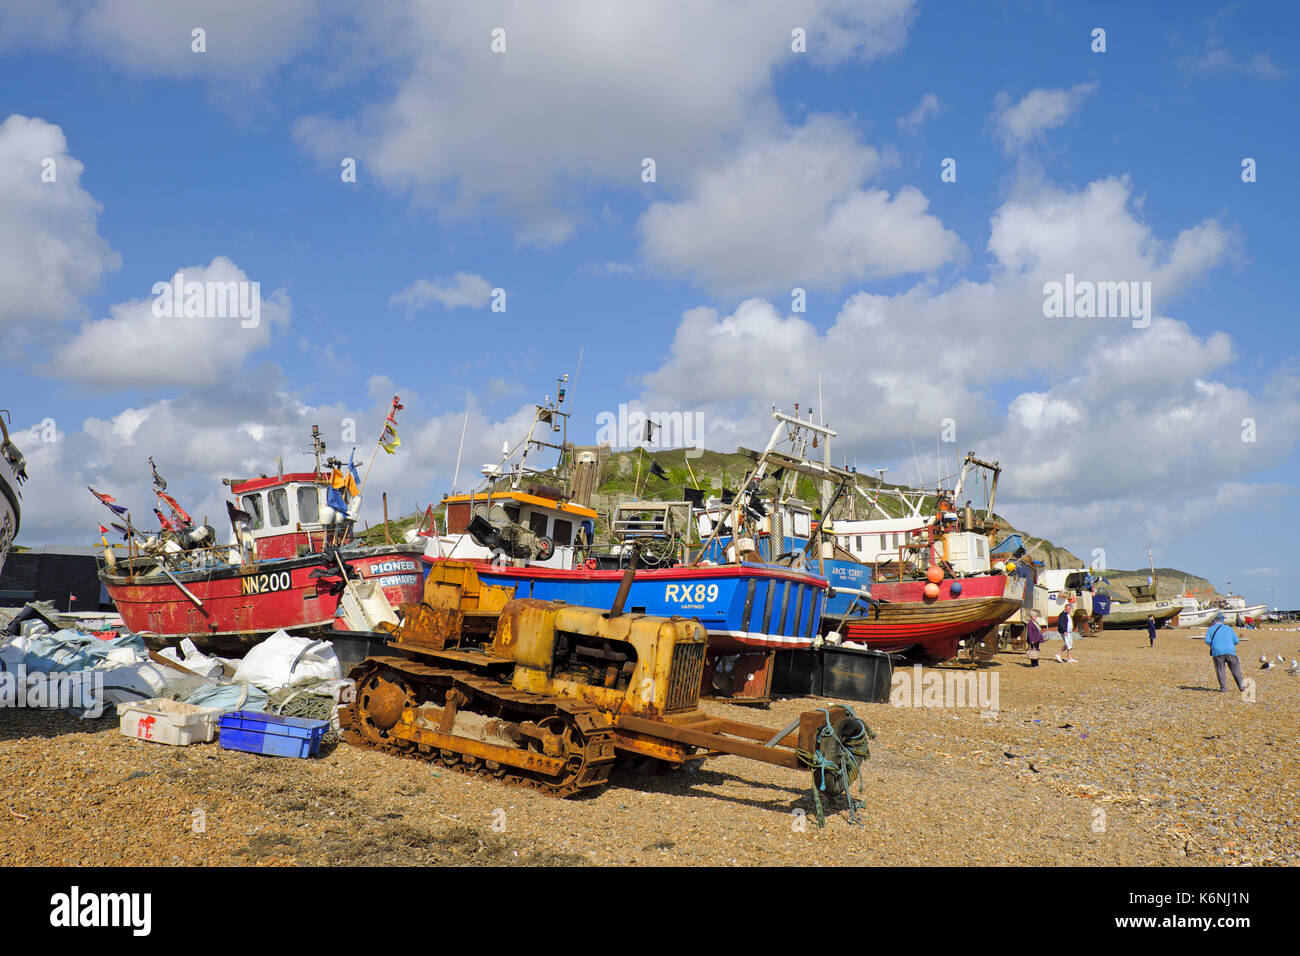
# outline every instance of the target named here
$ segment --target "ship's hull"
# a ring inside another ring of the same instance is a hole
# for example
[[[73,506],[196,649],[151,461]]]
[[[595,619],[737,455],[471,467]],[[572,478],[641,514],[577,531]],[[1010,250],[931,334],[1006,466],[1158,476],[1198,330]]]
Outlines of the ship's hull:
[[[1146,626],[1148,616],[1154,617],[1156,624],[1159,625],[1178,614],[1182,608],[1167,601],[1160,602],[1126,603],[1112,603],[1110,612],[1105,619],[1105,627],[1110,628],[1133,628]]]
[[[1021,600],[1012,597],[992,596],[881,603],[873,606],[866,615],[845,620],[841,630],[844,640],[888,653],[909,653],[937,660],[946,660],[955,656],[962,639],[985,631],[1005,621],[1022,607]]]
[[[1244,625],[1244,619],[1248,617],[1258,622],[1267,611],[1267,605],[1256,605],[1243,608],[1234,608],[1222,609],[1226,620],[1237,626]]]
[[[1221,610],[1214,608],[1196,609],[1184,608],[1177,613],[1176,625],[1180,627],[1201,627],[1210,623]]]
[[[171,579],[159,574],[128,576],[101,573],[101,578],[127,629],[144,636],[147,644],[155,648],[174,644],[187,637],[204,653],[239,654],[281,628],[292,633],[309,633],[335,627],[341,598],[323,577],[311,574],[320,570],[339,576],[333,559],[314,553],[300,557],[258,561],[247,570],[233,564],[175,574],[176,580],[198,600],[192,600]],[[384,546],[369,548],[343,548],[338,554],[364,580],[376,581],[393,607],[422,597],[421,548],[409,546]]]

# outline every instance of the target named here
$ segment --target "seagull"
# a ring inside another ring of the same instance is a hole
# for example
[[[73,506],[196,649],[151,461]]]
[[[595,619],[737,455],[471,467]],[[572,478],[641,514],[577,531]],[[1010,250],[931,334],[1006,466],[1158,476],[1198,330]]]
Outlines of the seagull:
[[[1290,663],[1290,665],[1286,672],[1288,674],[1294,677],[1299,670],[1300,672],[1300,662],[1293,658]]]
[[[1274,667],[1273,662],[1267,661],[1261,665],[1261,669],[1270,669]]]
[[[1277,656],[1277,660],[1279,663],[1284,662],[1285,662],[1285,658],[1283,654],[1279,653]]]
[[[1262,654],[1260,658],[1260,664],[1268,664],[1268,658],[1266,654]]]

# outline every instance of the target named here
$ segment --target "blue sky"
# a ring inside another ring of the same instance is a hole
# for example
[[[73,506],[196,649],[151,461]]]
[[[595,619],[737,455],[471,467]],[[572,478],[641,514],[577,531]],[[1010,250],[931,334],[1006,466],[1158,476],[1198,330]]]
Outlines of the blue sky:
[[[329,436],[354,417],[363,455],[394,391],[403,394],[402,451],[376,468],[375,483],[414,508],[447,490],[465,410],[472,410],[466,461],[484,462],[585,349],[573,407],[576,440],[594,440],[597,414],[622,404],[703,413],[711,447],[755,446],[767,436],[770,405],[814,404],[819,371],[839,453],[911,478],[911,442],[929,470],[943,419],[956,421],[958,446],[1007,464],[999,510],[1085,557],[1102,547],[1111,566],[1136,567],[1147,556],[1228,582],[1254,599],[1300,606],[1288,546],[1267,533],[1293,500],[1300,390],[1290,276],[1294,273],[1296,17],[1288,3],[1191,4],[1134,9],[1125,4],[843,2],[559,4],[546,16],[524,3],[347,5],[321,0],[158,4],[89,0],[33,6],[0,0],[0,264],[10,375],[4,398],[32,466],[20,543],[81,542],[100,518],[84,484],[145,501],[148,454],[200,510],[219,508],[219,478],[294,461],[313,422]],[[259,282],[267,307],[257,331],[214,320],[152,320],[151,288],[180,269]],[[1119,318],[1052,320],[1042,315],[1042,283],[1070,272],[1099,281],[1153,281],[1156,317],[1148,329]],[[463,294],[404,306],[391,300],[418,281]],[[487,288],[506,290],[506,312],[490,311]],[[60,177],[40,183],[40,160],[53,155]],[[342,157],[357,159],[358,182],[341,182]],[[792,288],[807,289],[807,312],[791,313]],[[1242,158],[1257,160],[1258,182],[1241,181]],[[206,29],[206,52],[191,51],[191,27]],[[956,159],[957,181],[940,182],[940,162]],[[656,159],[656,182],[641,182],[642,158]],[[792,29],[806,30],[806,53],[791,51]],[[488,48],[496,26],[507,31],[504,53]],[[43,419],[57,423],[57,441],[39,441]],[[1096,27],[1106,30],[1106,52],[1091,51]],[[1256,441],[1242,442],[1243,418],[1255,420]]]

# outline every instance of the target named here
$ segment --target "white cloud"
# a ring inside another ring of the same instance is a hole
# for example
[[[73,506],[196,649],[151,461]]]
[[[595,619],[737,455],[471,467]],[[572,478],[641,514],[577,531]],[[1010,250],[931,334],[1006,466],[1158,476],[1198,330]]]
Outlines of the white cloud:
[[[460,272],[449,278],[438,278],[433,280],[419,279],[390,298],[389,307],[397,305],[405,306],[409,310],[425,308],[435,304],[447,310],[461,307],[482,308],[490,301],[493,286],[482,275]]]
[[[957,446],[942,447],[951,471],[959,450],[973,449],[1007,467],[1000,488],[1002,510],[1042,534],[1071,529],[1067,520],[1050,516],[1059,507],[1100,543],[1131,539],[1149,526],[1133,517],[1148,511],[1166,521],[1201,513],[1180,503],[1200,500],[1220,512],[1254,506],[1249,496],[1260,491],[1244,477],[1278,465],[1293,451],[1300,428],[1300,377],[1286,372],[1247,388],[1228,376],[1234,345],[1225,332],[1199,334],[1169,315],[1179,296],[1234,254],[1234,233],[1215,220],[1204,220],[1165,240],[1140,218],[1141,205],[1128,179],[1104,179],[1073,192],[1049,186],[1007,200],[990,220],[991,277],[985,282],[958,281],[945,288],[928,282],[889,296],[863,290],[849,297],[833,323],[824,330],[801,315],[787,315],[762,298],[743,301],[730,315],[702,307],[684,312],[665,362],[643,379],[646,407],[703,413],[709,447],[753,446],[771,430],[770,406],[817,405],[820,372],[826,419],[839,431],[834,453],[858,459],[862,469],[889,463],[901,480],[914,480],[913,439],[927,480],[933,482],[936,438],[946,417],[956,421]],[[1041,284],[1067,272],[1092,278],[1152,281],[1156,306],[1150,327],[1135,330],[1126,319],[1045,319]],[[1258,421],[1258,441],[1242,441],[1242,419]],[[1020,383],[1007,395],[1006,382]]]
[[[79,183],[84,166],[69,154],[62,129],[45,121],[12,114],[0,126],[0,291],[0,326],[65,319],[78,313],[81,296],[93,290],[105,274],[119,268],[120,257],[96,231],[101,206]],[[51,169],[56,181],[42,181],[45,169]]]
[[[823,68],[851,59],[869,60],[900,48],[914,13],[912,0],[725,0],[704,4],[680,0],[620,5],[616,15],[605,0],[542,4],[513,0],[498,4],[411,4],[358,9],[358,26],[369,47],[386,51],[386,69],[397,75],[395,94],[346,116],[310,116],[296,125],[295,136],[324,162],[335,166],[342,155],[359,157],[361,173],[458,218],[486,210],[515,219],[519,241],[542,244],[564,241],[590,211],[561,199],[570,183],[639,190],[643,157],[657,160],[659,192],[681,190],[697,169],[716,161],[742,136],[777,128],[781,119],[771,89],[775,73],[802,55],[791,52],[791,30],[797,26],[808,31],[808,58]],[[491,30],[506,30],[506,52],[491,51]]]
[[[1279,81],[1287,75],[1288,71],[1276,65],[1267,51],[1251,53],[1229,50],[1222,36],[1220,26],[1237,8],[1238,4],[1230,4],[1222,8],[1211,17],[1207,25],[1207,39],[1203,50],[1197,55],[1188,54],[1180,57],[1177,62],[1180,69],[1190,74],[1201,76],[1239,74],[1267,81]]]
[[[1078,84],[1070,89],[1035,89],[1013,104],[1007,92],[1000,93],[995,100],[994,125],[1006,151],[1013,152],[1041,138],[1046,131],[1062,126],[1087,95],[1097,89],[1098,83]]]
[[[133,521],[143,529],[155,529],[149,458],[152,454],[171,494],[196,518],[213,524],[224,541],[228,536],[221,480],[275,473],[277,456],[283,458],[285,470],[310,470],[311,425],[319,425],[328,453],[346,460],[353,448],[342,440],[346,421],[356,422],[356,460],[364,472],[389,405],[395,383],[379,375],[370,380],[374,401],[367,409],[338,404],[309,404],[296,395],[265,384],[272,376],[245,374],[214,389],[198,389],[78,423],[57,421],[58,441],[41,442],[41,426],[18,423],[12,431],[34,477],[25,487],[21,544],[89,544],[98,540],[97,527],[112,517],[86,490],[87,485],[109,494],[131,509]],[[366,488],[362,520],[374,523],[382,519],[382,493],[387,491],[390,514],[404,515],[437,501],[451,484],[465,410],[431,414],[418,393],[398,383],[405,407],[397,416],[403,444],[395,455],[378,454]],[[503,441],[516,442],[524,434],[534,406],[527,403],[499,421],[486,416],[472,395],[466,395],[469,420],[460,479],[462,490],[479,481],[479,465],[495,460]]]
[[[208,266],[191,266],[178,270],[188,288],[191,282],[226,290],[232,282],[242,288],[249,304],[259,302],[257,324],[226,309],[227,315],[184,316],[177,314],[155,314],[158,298],[152,295],[109,306],[110,317],[85,324],[73,338],[57,349],[46,371],[84,384],[101,387],[177,385],[216,385],[241,368],[245,358],[269,345],[274,331],[289,326],[292,304],[283,288],[267,296],[253,291],[249,277],[227,257],[217,256]],[[160,282],[174,282],[175,275]]]
[[[940,110],[940,104],[936,95],[932,93],[925,93],[917,107],[906,116],[899,118],[898,123],[899,128],[906,132],[915,132],[930,117],[938,114]]]
[[[91,52],[130,74],[176,78],[196,77],[211,80],[224,89],[252,90],[317,40],[318,25],[323,22],[326,5],[322,0],[278,0],[272,5],[259,0],[187,0],[182,4],[167,0],[46,0],[37,6],[22,0],[0,0],[0,49],[28,46],[56,50],[78,41]],[[193,50],[192,30],[201,28],[206,32],[204,53]]]
[[[723,164],[701,175],[693,192],[681,202],[658,201],[649,207],[639,221],[643,254],[650,264],[670,274],[688,275],[711,290],[733,296],[800,287],[835,288],[848,280],[884,277],[931,270],[955,258],[961,250],[959,239],[926,211],[929,201],[914,187],[905,187],[892,196],[886,190],[861,188],[883,165],[877,150],[859,143],[847,123],[829,116],[816,116],[781,139],[749,143]]]

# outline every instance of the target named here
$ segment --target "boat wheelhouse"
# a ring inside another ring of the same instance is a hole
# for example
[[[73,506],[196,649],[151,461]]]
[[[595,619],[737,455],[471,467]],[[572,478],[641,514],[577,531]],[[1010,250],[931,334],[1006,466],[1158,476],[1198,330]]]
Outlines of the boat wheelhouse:
[[[353,627],[357,621],[368,630],[379,620],[397,621],[392,610],[404,603],[418,602],[422,594],[421,544],[368,545],[357,541],[352,532],[361,497],[352,469],[333,458],[319,466],[324,444],[313,429],[317,463],[315,471],[225,481],[234,500],[226,502],[233,532],[230,546],[218,546],[213,528],[197,525],[164,490],[167,484],[154,472],[156,495],[173,510],[171,520],[155,509],[163,530],[145,538],[131,523],[129,511],[112,498],[90,490],[118,516],[124,516],[128,555],[119,559],[112,547],[106,547],[100,577],[127,629],[143,635],[150,646],[166,646],[188,637],[205,653],[240,653],[279,629],[303,635]]]

